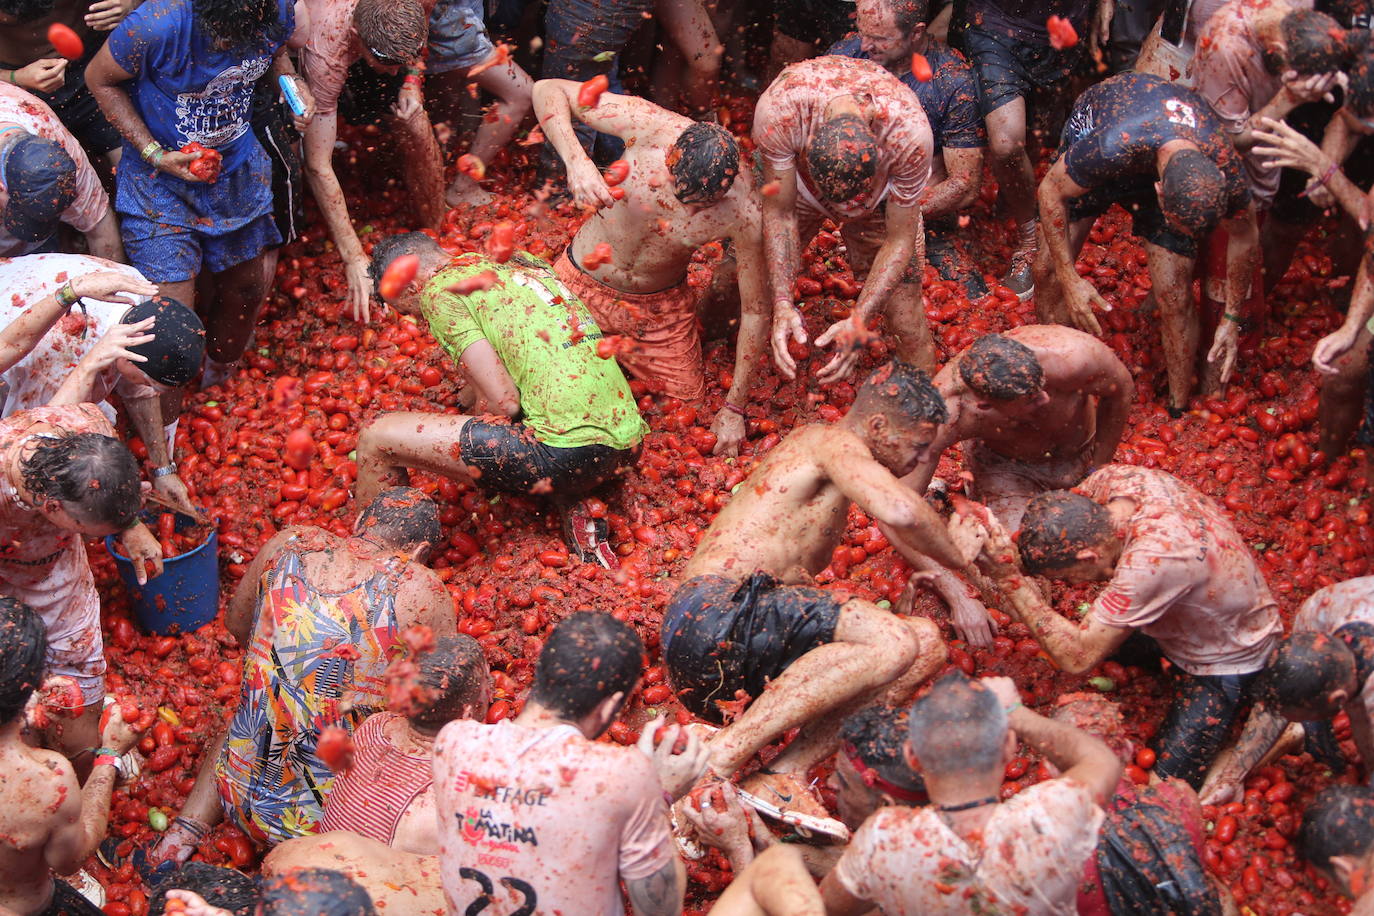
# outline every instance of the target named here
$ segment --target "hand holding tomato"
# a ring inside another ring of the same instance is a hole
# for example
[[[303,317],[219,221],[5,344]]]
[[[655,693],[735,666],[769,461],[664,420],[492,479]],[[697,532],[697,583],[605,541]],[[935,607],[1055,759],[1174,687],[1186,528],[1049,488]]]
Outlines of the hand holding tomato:
[[[139,728],[142,717],[125,719],[124,703],[116,702],[107,707],[101,718],[101,746],[123,754],[136,744],[146,728]]]
[[[701,792],[693,791],[691,798],[680,807],[683,816],[694,828],[699,839],[707,845],[720,849],[729,855],[750,854],[754,851],[753,837],[762,838],[768,836],[767,828],[755,810],[741,803],[736,789],[731,783],[721,782],[705,787]]]
[[[189,172],[199,180],[208,183],[215,183],[218,179],[222,165],[222,156],[217,150],[205,147],[196,141],[185,145],[180,149],[181,153],[195,156],[188,165]]]
[[[186,182],[197,183],[206,181],[201,174],[192,170],[191,165],[199,157],[200,153],[168,149],[152,159],[151,165],[157,170],[181,179]],[[201,166],[202,173],[205,167]]]
[[[687,744],[681,752],[676,752],[676,743],[684,729],[678,725],[669,725],[663,730],[664,720],[655,719],[646,724],[636,745],[653,763],[665,791],[676,801],[686,794],[701,775],[706,771],[709,753],[706,747],[694,732],[687,732]]]

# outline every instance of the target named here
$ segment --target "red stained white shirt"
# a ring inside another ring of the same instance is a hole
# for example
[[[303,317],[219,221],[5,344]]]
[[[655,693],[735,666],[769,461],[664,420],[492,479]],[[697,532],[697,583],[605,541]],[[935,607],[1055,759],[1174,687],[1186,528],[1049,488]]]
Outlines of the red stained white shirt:
[[[461,913],[486,894],[491,896],[484,916],[536,913],[620,916],[626,911],[618,883],[650,877],[671,864],[676,856],[663,790],[650,760],[639,750],[588,741],[574,727],[530,728],[507,720],[491,725],[461,719],[446,726],[435,741],[434,786],[439,814],[441,878],[450,913]]]
[[[76,306],[50,329],[37,346],[2,375],[10,389],[0,413],[5,418],[16,412],[46,405],[78,362],[133,305],[133,301],[106,301],[84,298],[85,313]],[[144,276],[132,267],[85,255],[55,253],[30,255],[0,262],[0,327],[11,323],[35,303],[52,294],[70,279],[96,271],[113,271],[144,282]],[[93,400],[104,401],[112,391],[127,399],[157,397],[158,391],[150,386],[130,382],[111,365],[95,379]]]
[[[65,650],[78,643],[99,655],[99,603],[82,538],[77,533],[56,527],[37,510],[22,502],[18,493],[0,470],[0,594],[13,597],[30,605],[43,619],[48,631],[50,658],[54,648]],[[108,420],[93,403],[58,407],[45,407],[16,414],[0,422],[0,469],[8,468],[18,450],[24,448],[32,435],[56,435],[62,431],[113,436],[114,432]],[[56,429],[34,429],[42,424]]]
[[[917,206],[930,175],[934,137],[917,94],[881,66],[871,61],[827,55],[788,66],[760,97],[756,109],[752,135],[761,153],[776,170],[797,169],[799,190],[805,192],[807,184],[805,157],[813,135],[823,125],[828,105],[837,98],[852,96],[858,100],[865,120],[877,141],[879,151],[875,181],[878,192],[855,212],[828,212],[836,220],[854,219],[876,209],[888,197],[900,206]],[[819,203],[815,205],[824,210],[836,210]]]
[[[110,210],[109,199],[83,148],[44,102],[17,86],[0,82],[0,126],[18,125],[30,133],[59,144],[76,164],[76,195],[72,203],[62,214],[61,220],[80,232],[90,232]],[[0,225],[0,257],[18,257],[36,249],[40,244],[18,240]],[[0,175],[0,211],[8,204],[9,196]]]
[[[953,831],[935,808],[883,807],[861,826],[834,870],[838,880],[851,895],[877,905],[886,916],[966,916],[975,913],[1015,916],[1049,916],[1074,912],[1079,882],[1086,860],[1094,854],[1104,814],[1087,788],[1072,780],[1060,778],[1038,783],[997,806],[985,826],[981,843],[968,843]]]
[[[1171,475],[1161,471],[1125,465],[1108,465],[1088,477],[1077,489],[1103,506],[1119,496],[1133,500],[1137,507],[1125,524],[1123,550],[1112,578],[1094,602],[1089,614],[1102,624],[1140,629],[1157,641],[1167,658],[1192,675],[1207,676],[1249,673],[1260,670],[1283,629],[1276,605],[1252,553],[1219,505]]]
[[[1268,0],[1232,0],[1213,13],[1199,35],[1190,69],[1195,91],[1212,107],[1228,132],[1238,134],[1244,130],[1246,122],[1274,98],[1282,87],[1281,75],[1269,73],[1264,64],[1263,49],[1255,27],[1256,15],[1268,6]],[[1278,189],[1281,169],[1264,167],[1267,163],[1252,150],[1241,153],[1254,196],[1262,205],[1272,201]],[[1293,9],[1312,9],[1312,0],[1286,0]]]
[[[350,66],[362,58],[363,47],[352,18],[358,0],[306,0],[311,22],[310,35],[299,56],[300,70],[314,97],[317,115],[334,115]],[[419,0],[428,18],[437,0]]]

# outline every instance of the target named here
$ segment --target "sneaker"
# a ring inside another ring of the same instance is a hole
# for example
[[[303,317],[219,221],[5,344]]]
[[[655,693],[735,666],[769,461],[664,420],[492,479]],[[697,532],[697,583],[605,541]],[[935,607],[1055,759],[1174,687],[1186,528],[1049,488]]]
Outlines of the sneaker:
[[[832,818],[811,789],[793,774],[759,771],[742,782],[738,788],[739,798],[763,815],[793,827],[803,838],[818,835],[841,842],[848,842],[850,835],[848,828],[839,820]]]
[[[1027,248],[1023,247],[1017,249],[1012,256],[1010,267],[1001,280],[1001,285],[1017,295],[1019,301],[1025,301],[1034,295],[1034,285],[1033,264],[1036,252],[1034,247]]]
[[[605,518],[593,518],[587,511],[585,502],[579,502],[562,510],[563,537],[570,551],[584,562],[597,562],[605,568],[613,570],[619,567],[618,557],[611,548],[608,539],[609,529]]]

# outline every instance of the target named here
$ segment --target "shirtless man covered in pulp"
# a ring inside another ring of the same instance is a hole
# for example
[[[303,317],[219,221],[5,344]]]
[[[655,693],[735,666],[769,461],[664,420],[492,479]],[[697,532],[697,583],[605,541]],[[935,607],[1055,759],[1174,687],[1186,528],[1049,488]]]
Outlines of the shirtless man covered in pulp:
[[[844,531],[851,501],[887,528],[889,539],[904,557],[925,554],[955,569],[966,569],[982,544],[977,524],[961,516],[946,527],[931,507],[897,479],[919,465],[946,414],[940,395],[924,371],[893,362],[874,372],[863,384],[849,413],[836,424],[802,425],[774,448],[715,519],[686,568],[663,619],[663,654],[672,684],[687,709],[717,723],[736,717],[710,741],[710,769],[718,776],[729,779],[757,752],[795,726],[803,731],[761,777],[765,800],[799,811],[809,797],[802,777],[808,767],[833,750],[842,718],[888,689],[902,700],[943,663],[946,654],[933,622],[899,618],[869,602],[810,586],[811,577],[825,568]]]

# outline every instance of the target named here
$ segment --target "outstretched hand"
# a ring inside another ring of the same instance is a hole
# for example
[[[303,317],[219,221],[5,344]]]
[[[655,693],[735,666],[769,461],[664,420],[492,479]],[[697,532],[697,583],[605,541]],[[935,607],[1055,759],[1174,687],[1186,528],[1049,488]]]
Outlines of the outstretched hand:
[[[1015,574],[1020,570],[1019,553],[1010,533],[992,512],[988,512],[985,524],[986,537],[977,560],[978,567],[987,575],[995,579],[1003,579]]]
[[[851,317],[837,321],[816,339],[816,346],[823,348],[835,344],[836,354],[820,370],[817,377],[820,383],[828,384],[844,379],[853,371],[865,347],[875,335],[865,327],[857,312]]]
[[[789,344],[794,341],[799,344],[806,344],[807,337],[800,312],[790,303],[777,302],[773,311],[771,341],[774,361],[780,373],[790,380],[796,377],[796,363],[791,354]]]
[[[1223,318],[1218,324],[1212,345],[1207,355],[1208,362],[1213,364],[1220,363],[1219,381],[1222,385],[1229,382],[1235,366],[1238,349],[1239,327],[1235,322]]]

